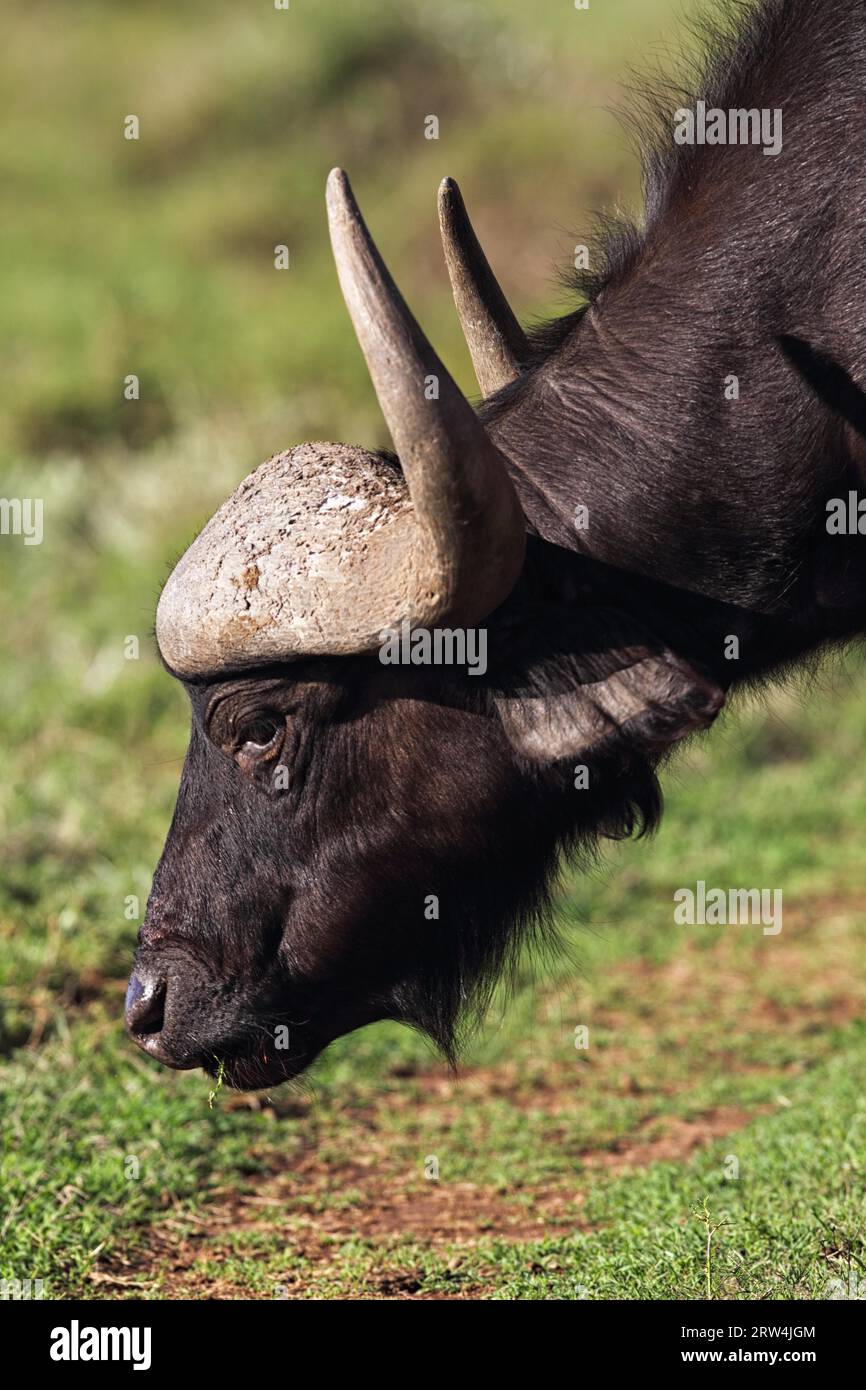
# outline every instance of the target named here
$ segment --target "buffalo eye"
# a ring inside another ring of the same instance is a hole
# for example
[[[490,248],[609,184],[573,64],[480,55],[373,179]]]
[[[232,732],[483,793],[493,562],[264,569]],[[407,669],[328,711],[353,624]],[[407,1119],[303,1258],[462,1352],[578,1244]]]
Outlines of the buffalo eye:
[[[245,770],[251,770],[258,760],[267,759],[279,750],[285,730],[285,720],[276,713],[265,713],[257,716],[242,725],[237,733],[235,747],[235,758]]]

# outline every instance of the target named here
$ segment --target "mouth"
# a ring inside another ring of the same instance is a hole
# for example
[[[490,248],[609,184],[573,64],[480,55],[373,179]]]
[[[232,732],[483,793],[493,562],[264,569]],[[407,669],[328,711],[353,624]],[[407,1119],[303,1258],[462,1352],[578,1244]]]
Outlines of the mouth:
[[[145,1035],[133,1035],[133,1040],[140,1049],[159,1063],[173,1070],[183,1071],[196,1069],[201,1063],[195,1059],[187,1059],[167,1049],[157,1034]]]
[[[158,1035],[136,1036],[133,1040],[141,1050],[161,1064],[173,1070],[182,1071],[202,1070],[208,1075],[235,1090],[249,1091],[275,1086],[298,1077],[311,1063],[322,1049],[323,1045],[298,1047],[284,1054],[275,1054],[262,1046],[255,1052],[232,1052],[216,1050],[206,1058],[201,1055],[185,1055],[180,1051],[166,1048]]]
[[[321,1049],[289,1053],[284,1057],[277,1057],[264,1051],[258,1054],[251,1054],[220,1057],[215,1054],[212,1061],[203,1064],[203,1070],[215,1080],[221,1080],[233,1090],[250,1091],[273,1087],[296,1078],[306,1070]]]

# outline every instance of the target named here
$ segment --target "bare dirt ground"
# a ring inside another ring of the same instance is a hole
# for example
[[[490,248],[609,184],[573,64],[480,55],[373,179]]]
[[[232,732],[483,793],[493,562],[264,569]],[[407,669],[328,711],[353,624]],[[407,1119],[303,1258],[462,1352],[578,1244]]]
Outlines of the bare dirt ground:
[[[121,1290],[152,1290],[156,1273],[167,1296],[177,1299],[226,1299],[251,1297],[249,1291],[202,1268],[220,1260],[220,1246],[229,1232],[277,1234],[293,1243],[296,1254],[314,1266],[330,1260],[335,1242],[355,1237],[389,1249],[395,1237],[432,1248],[443,1243],[467,1247],[494,1233],[499,1241],[531,1242],[551,1233],[594,1229],[580,1219],[586,1192],[557,1182],[533,1188],[529,1206],[494,1187],[487,1188],[468,1182],[427,1186],[419,1191],[417,1182],[395,1187],[395,1175],[375,1165],[349,1164],[337,1169],[325,1168],[313,1152],[287,1173],[266,1179],[250,1194],[229,1193],[215,1199],[205,1216],[163,1220],[149,1232],[143,1248],[127,1261],[115,1256],[94,1276],[102,1297]],[[757,1112],[722,1108],[690,1121],[669,1117],[661,1133],[650,1139],[638,1135],[614,1148],[580,1155],[587,1168],[618,1172],[660,1161],[684,1161],[699,1148],[744,1127]],[[419,1280],[403,1273],[383,1271],[369,1297],[396,1298],[440,1297],[419,1293]],[[349,1188],[360,1197],[348,1210],[330,1208],[328,1198],[336,1190]],[[294,1205],[302,1189],[312,1209],[308,1216],[299,1215]],[[482,1285],[451,1297],[482,1297]],[[274,1212],[282,1209],[288,1214],[274,1221]]]
[[[535,1191],[531,1211],[503,1200],[499,1194],[465,1183],[429,1187],[425,1192],[395,1190],[392,1178],[351,1167],[325,1178],[312,1161],[306,1171],[268,1181],[255,1193],[216,1205],[196,1231],[189,1232],[186,1223],[163,1222],[153,1233],[147,1249],[147,1264],[159,1267],[174,1297],[250,1297],[249,1292],[229,1291],[224,1282],[202,1274],[201,1264],[213,1262],[222,1235],[242,1227],[246,1233],[273,1233],[275,1226],[273,1214],[282,1202],[295,1198],[298,1184],[305,1183],[313,1197],[324,1183],[342,1182],[361,1193],[362,1200],[348,1212],[320,1209],[306,1218],[294,1214],[277,1225],[282,1235],[292,1240],[296,1254],[314,1266],[330,1260],[334,1241],[353,1237],[370,1240],[388,1249],[394,1236],[432,1246],[445,1241],[460,1245],[473,1243],[481,1236],[495,1230],[497,1238],[516,1241],[539,1239],[549,1227],[548,1221],[567,1218],[572,1228],[579,1223],[580,1195],[555,1189]],[[381,1279],[395,1284],[393,1294],[399,1296],[402,1275],[386,1272]],[[136,1259],[131,1275],[141,1282],[145,1267]],[[415,1296],[418,1289],[407,1287],[402,1291]],[[379,1295],[390,1296],[381,1286]]]

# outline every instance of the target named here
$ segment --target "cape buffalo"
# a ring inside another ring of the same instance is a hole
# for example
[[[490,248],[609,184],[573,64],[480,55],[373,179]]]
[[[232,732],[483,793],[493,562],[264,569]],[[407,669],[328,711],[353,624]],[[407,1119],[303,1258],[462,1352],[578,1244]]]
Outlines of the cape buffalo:
[[[448,273],[485,402],[477,414],[461,394],[402,300],[369,235],[341,170],[328,178],[328,216],[340,284],[396,450],[394,456],[331,443],[305,443],[275,457],[248,476],[192,544],[166,583],[157,612],[157,639],[167,670],[186,685],[192,708],[191,738],[174,817],[153,884],[128,995],[127,1024],[141,1048],[172,1067],[223,1067],[230,1084],[252,1088],[296,1075],[334,1038],[373,1020],[398,1019],[425,1031],[451,1056],[462,1020],[474,1016],[519,944],[543,924],[550,885],[562,852],[655,825],[661,809],[656,770],[676,740],[711,723],[730,690],[861,632],[866,624],[866,548],[857,526],[828,525],[828,511],[864,484],[866,184],[858,135],[866,118],[866,9],[860,0],[765,0],[728,39],[716,34],[697,103],[657,94],[642,224],[607,233],[597,274],[577,278],[580,308],[527,335],[516,321],[475,238],[455,183],[441,185],[440,214]],[[484,633],[485,666],[426,663],[422,635]]]

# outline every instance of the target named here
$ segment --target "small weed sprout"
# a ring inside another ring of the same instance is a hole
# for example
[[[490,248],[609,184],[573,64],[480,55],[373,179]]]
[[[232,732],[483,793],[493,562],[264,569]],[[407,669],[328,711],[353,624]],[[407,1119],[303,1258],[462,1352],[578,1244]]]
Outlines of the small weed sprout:
[[[692,1215],[705,1227],[706,1233],[705,1267],[706,1287],[706,1295],[708,1300],[712,1300],[711,1281],[711,1250],[713,1237],[718,1231],[731,1224],[730,1218],[723,1216],[713,1219],[708,1203],[708,1198],[704,1196],[703,1205],[692,1207]]]

